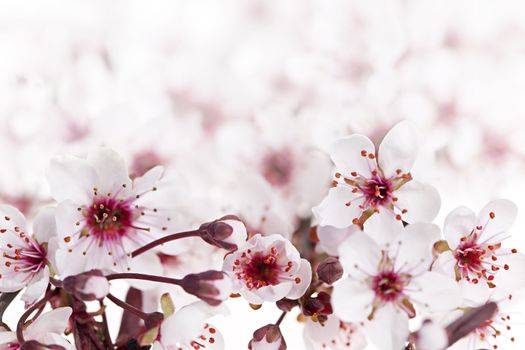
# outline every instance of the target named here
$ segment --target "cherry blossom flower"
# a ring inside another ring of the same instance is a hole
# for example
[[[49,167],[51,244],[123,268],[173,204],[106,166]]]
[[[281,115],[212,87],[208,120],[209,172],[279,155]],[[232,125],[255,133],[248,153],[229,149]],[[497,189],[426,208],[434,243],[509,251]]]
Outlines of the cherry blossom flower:
[[[56,248],[56,228],[53,208],[45,208],[38,214],[33,226],[33,236],[28,233],[25,217],[16,208],[6,205],[0,205],[0,248],[2,255],[0,267],[0,292],[12,292],[27,287],[22,299],[28,304],[32,304],[35,300],[43,294],[49,283],[50,267],[53,261],[53,255]]]
[[[306,322],[305,327],[303,332],[303,336],[307,350],[322,350],[326,349],[339,350],[357,350],[365,348],[367,344],[365,336],[360,327],[354,324],[341,321],[337,316],[330,315],[325,322],[321,323],[313,320],[309,318]]]
[[[354,224],[362,223],[365,219],[364,214],[370,215],[376,212],[387,211],[398,220],[403,220],[408,222],[425,221],[430,221],[437,215],[440,205],[440,197],[434,187],[413,180],[410,171],[415,160],[418,147],[414,127],[408,122],[401,122],[392,128],[384,138],[377,153],[371,140],[363,135],[355,134],[339,140],[335,145],[331,153],[332,159],[338,169],[332,187],[327,196],[313,211],[321,226],[329,225],[338,228],[344,228]]]
[[[72,313],[72,309],[69,307],[61,307],[44,313],[35,319],[23,332],[24,339],[26,342],[35,341],[41,344],[49,346],[57,345],[62,347],[67,350],[73,350],[76,348],[66,340],[64,336],[64,330],[68,327],[69,319]],[[21,345],[18,343],[16,332],[6,331],[0,331],[0,349],[15,350],[21,349]]]
[[[170,184],[162,178],[163,172],[162,167],[155,167],[141,177],[130,180],[125,162],[119,154],[112,150],[104,147],[99,147],[89,154],[86,160],[71,156],[60,156],[53,159],[47,173],[52,195],[59,202],[56,217],[59,241],[61,248],[57,254],[60,273],[65,276],[95,269],[109,269],[124,270],[129,269],[129,255],[132,250],[169,232],[172,225],[172,211],[179,196],[176,185]]]
[[[258,234],[249,240],[237,251],[227,256],[224,261],[223,270],[233,278],[233,292],[239,293],[252,304],[262,304],[265,300],[274,302],[282,298],[297,299],[303,295],[311,282],[311,267],[307,259],[301,259],[298,251],[288,240],[277,234],[266,236]]]
[[[465,297],[474,301],[485,300],[494,288],[501,290],[503,294],[516,288],[525,286],[525,282],[521,282],[510,272],[521,273],[525,268],[525,256],[517,252],[517,249],[504,247],[504,241],[510,237],[509,230],[516,218],[517,210],[515,204],[508,200],[500,199],[488,203],[477,216],[473,211],[465,207],[459,207],[454,210],[446,217],[444,227],[444,236],[450,249],[440,254],[435,264],[436,270],[440,269],[459,280],[465,291]]]
[[[216,306],[211,306],[202,301],[198,301],[183,307],[178,311],[167,317],[162,321],[157,339],[153,345],[151,350],[217,350],[224,349],[224,341],[222,335],[214,326],[207,323],[207,320],[213,316],[227,313],[226,307],[222,305]]]
[[[433,224],[417,223],[398,229],[391,242],[380,245],[373,239],[378,233],[365,231],[352,234],[339,248],[340,261],[349,277],[335,285],[332,297],[333,312],[344,321],[356,323],[364,322],[364,328],[370,339],[378,348],[396,350],[402,347],[408,335],[408,319],[416,316],[416,312],[437,311],[448,311],[459,305],[462,299],[459,288],[454,280],[440,273],[429,271],[432,260],[432,243],[439,239],[439,228]]]

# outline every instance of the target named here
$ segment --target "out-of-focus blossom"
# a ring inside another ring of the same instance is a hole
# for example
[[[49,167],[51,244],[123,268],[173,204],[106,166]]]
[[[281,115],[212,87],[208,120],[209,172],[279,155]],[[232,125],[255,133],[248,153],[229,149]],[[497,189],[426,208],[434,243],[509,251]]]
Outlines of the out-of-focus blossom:
[[[331,156],[338,170],[333,181],[333,187],[326,198],[313,211],[321,226],[330,225],[340,229],[355,224],[362,223],[365,219],[363,214],[372,215],[377,212],[386,211],[399,221],[403,220],[408,222],[425,221],[431,221],[437,214],[440,207],[440,197],[434,187],[420,183],[412,179],[410,171],[415,160],[418,147],[416,133],[412,125],[407,122],[401,122],[392,128],[384,138],[377,153],[371,140],[364,136],[356,134],[339,140],[334,146]]]
[[[389,244],[379,245],[373,238],[375,233],[359,232],[349,237],[340,247],[339,252],[340,260],[348,276],[335,285],[332,297],[334,313],[344,321],[357,323],[364,322],[364,328],[371,342],[385,350],[402,348],[408,334],[408,319],[415,317],[417,312],[432,311],[450,311],[461,303],[461,292],[454,279],[439,273],[428,271],[432,260],[432,242],[439,240],[439,228],[432,224],[417,223],[398,230]]]
[[[204,349],[220,350],[225,348],[224,341],[222,335],[214,326],[207,323],[208,319],[219,314],[224,314],[228,311],[225,306],[211,306],[202,301],[198,301],[182,308],[164,319],[161,323],[157,339],[152,346],[152,350]]]
[[[326,321],[322,323],[311,319],[307,320],[303,333],[305,343],[307,350],[321,350],[325,349],[338,350],[357,350],[365,348],[367,342],[364,334],[361,328],[355,324],[344,322],[340,320],[336,315],[328,316]]]
[[[69,156],[55,157],[48,169],[47,175],[53,197],[59,202],[56,217],[60,249],[57,253],[57,263],[60,274],[64,276],[83,272],[94,268],[103,269],[125,270],[129,268],[129,255],[132,250],[169,232],[172,225],[171,211],[180,199],[176,186],[165,183],[162,178],[163,167],[155,167],[141,177],[131,180],[125,163],[121,156],[111,149],[100,147],[91,152],[86,159]]]
[[[249,342],[248,349],[251,350],[286,350],[287,348],[286,343],[278,325],[270,324],[256,330],[253,334],[253,339]]]
[[[249,240],[237,251],[227,256],[224,261],[223,270],[231,276],[233,281],[233,291],[239,293],[252,304],[262,304],[265,300],[274,302],[282,298],[297,299],[301,297],[309,286],[312,276],[310,263],[305,259],[301,259],[298,250],[287,240],[279,235],[262,236],[257,234]]]
[[[48,347],[57,346],[61,347],[66,350],[75,350],[75,348],[72,344],[68,342],[64,336],[64,332],[68,326],[70,317],[72,313],[72,309],[69,307],[61,307],[42,314],[31,323],[27,327],[23,332],[23,337],[26,342],[34,342]],[[16,332],[6,331],[0,331],[0,347],[3,349],[20,349],[21,344],[18,342]]]
[[[0,291],[5,292],[17,291],[27,286],[27,288],[22,298],[27,304],[31,304],[44,293],[49,283],[50,267],[54,262],[53,256],[57,247],[56,236],[56,228],[53,208],[46,208],[41,211],[34,222],[32,236],[27,230],[26,219],[16,208],[6,205],[0,205],[0,248],[2,255],[2,262],[0,266]]]

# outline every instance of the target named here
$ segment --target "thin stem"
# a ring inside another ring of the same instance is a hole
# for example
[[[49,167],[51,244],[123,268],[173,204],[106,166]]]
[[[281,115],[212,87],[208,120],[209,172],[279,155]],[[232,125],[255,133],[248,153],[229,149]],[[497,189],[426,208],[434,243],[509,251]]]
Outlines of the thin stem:
[[[283,311],[279,318],[275,324],[275,325],[280,326],[280,325],[282,322],[287,313],[286,311]]]
[[[144,320],[147,320],[149,316],[150,315],[133,306],[117,298],[111,294],[108,294],[107,297],[110,300],[118,306],[130,312],[136,316]]]
[[[190,237],[196,237],[200,236],[200,231],[198,228],[197,230],[189,231],[178,233],[172,234],[161,238],[151,242],[137,249],[130,254],[132,258],[137,256],[159,245],[172,241],[179,239]]]
[[[17,324],[16,334],[19,344],[22,345],[26,342],[23,336],[23,331],[24,325],[29,316],[36,310],[39,309],[44,306],[51,297],[53,293],[53,290],[48,289],[47,293],[45,295],[41,300],[37,302],[27,310],[26,311],[20,318]]]
[[[148,281],[164,283],[176,285],[181,285],[182,281],[181,279],[170,278],[166,277],[136,273],[118,273],[112,274],[106,276],[108,281],[119,279],[133,279],[144,280]]]

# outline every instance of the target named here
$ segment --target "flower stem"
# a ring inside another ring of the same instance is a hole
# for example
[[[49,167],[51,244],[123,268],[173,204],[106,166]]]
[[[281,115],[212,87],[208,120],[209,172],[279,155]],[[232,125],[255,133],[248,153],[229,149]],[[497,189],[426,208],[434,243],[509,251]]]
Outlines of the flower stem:
[[[282,322],[287,313],[287,311],[283,311],[279,318],[275,324],[275,325],[280,326],[280,325]]]
[[[149,316],[150,315],[133,306],[117,298],[111,294],[108,294],[107,297],[110,300],[118,306],[128,311],[138,317],[144,320],[147,320]]]
[[[189,231],[178,233],[173,234],[160,238],[145,245],[137,249],[130,254],[132,258],[137,256],[155,247],[174,240],[190,237],[196,237],[200,236],[200,231],[198,228],[197,230]]]
[[[180,279],[170,278],[161,276],[151,275],[136,273],[117,273],[115,274],[111,274],[106,276],[108,281],[119,279],[134,279],[150,281],[177,285],[181,285],[182,280]]]
[[[28,318],[34,311],[43,307],[51,297],[54,291],[49,289],[45,295],[41,300],[37,302],[26,311],[20,318],[17,324],[16,333],[17,339],[20,345],[24,345],[25,341],[23,334],[23,330],[25,323]]]

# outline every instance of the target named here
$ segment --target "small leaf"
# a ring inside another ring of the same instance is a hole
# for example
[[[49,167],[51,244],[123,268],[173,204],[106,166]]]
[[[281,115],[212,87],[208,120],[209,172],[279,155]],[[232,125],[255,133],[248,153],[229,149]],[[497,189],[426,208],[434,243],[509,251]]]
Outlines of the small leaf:
[[[162,295],[160,300],[161,304],[161,308],[166,318],[167,317],[171,315],[175,312],[175,306],[169,294],[170,293],[166,293]]]

